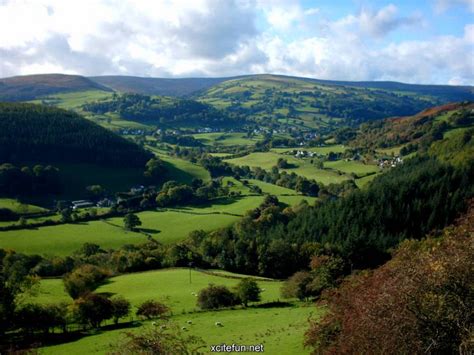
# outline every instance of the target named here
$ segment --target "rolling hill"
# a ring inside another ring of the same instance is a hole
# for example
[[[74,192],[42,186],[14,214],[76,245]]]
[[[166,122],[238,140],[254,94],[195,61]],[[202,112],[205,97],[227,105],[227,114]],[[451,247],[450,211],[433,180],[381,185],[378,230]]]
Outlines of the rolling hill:
[[[73,112],[47,106],[21,103],[0,103],[0,162],[8,162],[12,163],[27,162],[58,163],[75,163],[98,164],[105,166],[128,166],[143,167],[146,162],[152,155],[133,143],[85,119]]]
[[[88,78],[99,84],[120,92],[128,92],[149,95],[176,96],[186,96],[194,93],[200,90],[206,89],[229,79],[231,78],[175,78],[177,79],[165,78],[137,77],[133,76],[97,76],[95,77]]]
[[[35,75],[19,76],[0,79],[0,101],[25,101],[52,94],[77,91],[98,90],[109,91],[111,90],[85,77],[77,75],[51,74],[46,74],[42,75]]]
[[[354,125],[364,122],[394,116],[400,116],[411,115],[429,107],[447,102],[448,96],[421,94],[414,92],[365,87],[345,86],[317,82],[313,80],[270,75],[259,75],[226,81],[212,87],[197,95],[198,100],[232,112],[250,116],[260,123],[271,123],[275,126],[288,128],[293,127],[324,130],[325,128],[349,124]]]
[[[474,125],[474,103],[470,102],[462,102],[448,104],[430,108],[422,111],[414,115],[401,117],[396,117],[365,124],[361,126],[355,138],[350,144],[354,146],[369,148],[385,148],[410,144],[414,150],[416,145],[429,145],[433,139],[438,140],[442,138],[445,133],[455,129],[465,129],[470,126]]]

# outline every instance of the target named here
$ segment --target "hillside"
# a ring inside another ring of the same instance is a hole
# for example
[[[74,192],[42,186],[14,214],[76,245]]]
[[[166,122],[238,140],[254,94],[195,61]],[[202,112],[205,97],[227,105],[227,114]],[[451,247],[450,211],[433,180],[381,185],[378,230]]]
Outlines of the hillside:
[[[110,91],[111,90],[85,77],[77,75],[51,74],[46,74],[42,75],[35,75],[19,76],[0,79],[0,101],[23,101],[35,99],[35,98],[52,94],[77,91],[98,90]]]
[[[209,88],[230,78],[178,78],[174,79],[166,78],[137,77],[133,76],[97,76],[95,77],[90,77],[91,80],[99,84],[120,92],[136,93],[150,95],[177,96],[184,96],[189,95],[197,91]]]
[[[412,92],[404,92],[374,88],[343,86],[316,82],[311,80],[270,75],[260,75],[231,80],[216,85],[197,96],[199,100],[229,111],[252,116],[258,122],[286,128],[295,127],[324,130],[335,125],[357,124],[363,122],[398,115],[410,115],[434,105],[446,102],[445,98],[429,95],[422,95]]]
[[[100,115],[107,114],[117,114],[122,118],[128,120],[155,125],[176,127],[203,126],[221,127],[226,126],[234,128],[245,122],[245,118],[240,120],[229,116],[226,112],[219,110],[208,104],[192,100],[167,97],[152,97],[145,95],[127,93],[129,94],[115,95],[109,99],[105,99],[92,102],[82,105],[83,110],[89,112]]]
[[[0,162],[16,163],[20,162],[67,163],[80,163],[99,164],[107,166],[131,166],[142,167],[152,155],[136,145],[93,123],[72,112],[56,108],[39,105],[18,103],[0,103]]]
[[[389,118],[385,120],[368,123],[361,126],[356,137],[350,144],[354,146],[369,148],[385,148],[409,144],[415,149],[415,145],[429,144],[434,139],[440,139],[445,132],[457,128],[464,128],[474,125],[474,116],[473,112],[474,106],[473,102],[464,102],[462,103],[453,103],[435,107],[424,110],[414,115],[410,116]]]

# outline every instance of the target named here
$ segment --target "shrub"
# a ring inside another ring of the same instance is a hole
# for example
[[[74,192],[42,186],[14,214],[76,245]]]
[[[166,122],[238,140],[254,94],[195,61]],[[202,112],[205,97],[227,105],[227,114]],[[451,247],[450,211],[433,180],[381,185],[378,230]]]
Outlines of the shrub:
[[[113,305],[111,301],[106,297],[102,295],[93,293],[88,293],[74,301],[72,308],[73,308],[73,314],[76,320],[81,324],[88,324],[97,329],[103,321],[112,318],[113,314]]]
[[[228,307],[234,305],[236,302],[236,297],[227,287],[223,286],[216,286],[212,284],[205,288],[199,291],[197,303],[200,308],[205,309],[216,309],[222,307]]]
[[[144,317],[147,319],[160,318],[167,318],[170,310],[166,305],[157,301],[151,300],[147,300],[141,304],[138,308],[136,315]]]
[[[250,278],[242,279],[236,287],[236,298],[246,306],[247,308],[248,302],[256,302],[260,301],[260,296],[261,290],[258,285],[256,281]]]
[[[74,300],[82,295],[92,291],[98,287],[109,275],[110,277],[110,272],[107,270],[93,265],[85,264],[74,270],[63,278],[63,281],[66,291]]]

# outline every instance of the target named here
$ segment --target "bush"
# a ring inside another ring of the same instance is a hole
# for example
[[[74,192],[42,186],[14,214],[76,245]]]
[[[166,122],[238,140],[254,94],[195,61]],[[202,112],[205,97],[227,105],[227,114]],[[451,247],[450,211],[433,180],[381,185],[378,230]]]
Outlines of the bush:
[[[256,302],[260,301],[260,296],[261,290],[258,285],[256,281],[250,278],[242,279],[236,287],[236,295],[237,299],[247,307],[248,302]]]
[[[111,301],[106,297],[102,295],[93,293],[89,293],[74,301],[72,308],[73,308],[73,314],[78,323],[91,325],[92,327],[96,328],[100,327],[100,324],[105,320],[112,318],[113,314],[113,305]]]
[[[128,316],[130,312],[131,306],[130,302],[122,297],[119,296],[111,299],[112,305],[112,316],[115,324],[117,325],[119,321],[119,319]]]
[[[90,292],[94,290],[109,276],[110,276],[110,272],[107,270],[93,265],[85,264],[74,270],[63,278],[63,281],[66,291],[74,300],[82,295]]]
[[[206,288],[202,289],[199,293],[197,303],[200,308],[205,309],[216,309],[222,307],[228,307],[234,305],[236,302],[236,297],[227,287],[223,286],[216,286],[211,284]]]
[[[147,300],[140,305],[135,315],[139,316],[144,317],[149,320],[155,318],[167,318],[170,310],[166,305],[157,301],[151,300]]]

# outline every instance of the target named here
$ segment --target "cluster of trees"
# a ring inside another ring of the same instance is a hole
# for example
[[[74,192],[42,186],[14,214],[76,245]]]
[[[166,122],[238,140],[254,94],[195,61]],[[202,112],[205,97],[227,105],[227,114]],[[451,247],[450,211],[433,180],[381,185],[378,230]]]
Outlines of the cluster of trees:
[[[474,225],[474,206],[471,202],[471,208],[458,225],[446,228],[441,236],[420,241],[404,241],[397,249],[392,260],[372,272],[358,274],[346,279],[340,287],[324,294],[324,299],[329,308],[323,319],[313,320],[306,334],[306,345],[313,348],[313,354],[358,353],[386,353],[412,353],[467,354],[473,351],[472,335],[474,300],[474,248],[472,232]]]
[[[27,166],[18,167],[9,163],[0,165],[0,195],[5,196],[18,196],[33,195],[58,194],[61,190],[61,186],[59,174],[59,170],[52,166],[35,165],[35,166],[31,168]]]
[[[197,304],[201,309],[216,309],[224,307],[228,307],[241,304],[247,307],[249,302],[256,302],[260,301],[260,296],[261,290],[256,281],[250,278],[244,278],[235,286],[234,290],[231,290],[225,286],[215,285],[211,284],[207,287],[199,291],[198,295]]]
[[[29,161],[55,163],[59,162],[100,164],[108,166],[120,166],[143,167],[152,156],[149,152],[106,129],[103,128],[73,112],[46,106],[21,103],[0,103],[0,158],[1,162],[15,163]]]
[[[152,97],[139,94],[128,93],[121,95],[116,95],[110,100],[103,100],[82,105],[84,110],[98,114],[103,114],[109,112],[113,112],[117,113],[122,117],[129,120],[154,122],[169,126],[185,124],[211,126],[237,126],[245,123],[228,115],[225,112],[218,110],[211,106],[197,101],[184,99],[176,99]]]

